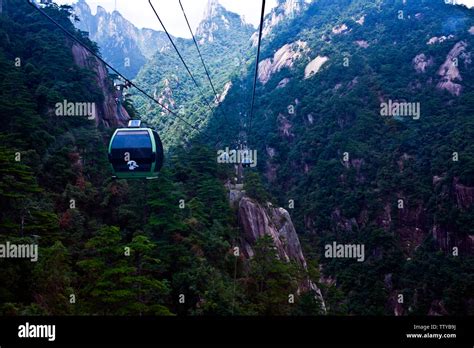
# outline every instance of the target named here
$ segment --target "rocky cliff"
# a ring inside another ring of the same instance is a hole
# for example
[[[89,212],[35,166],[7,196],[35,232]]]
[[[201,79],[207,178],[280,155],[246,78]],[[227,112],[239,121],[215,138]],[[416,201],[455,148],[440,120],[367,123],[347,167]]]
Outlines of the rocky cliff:
[[[130,117],[123,106],[118,107],[116,100],[118,92],[115,90],[108,73],[106,66],[96,58],[94,57],[83,47],[77,44],[73,44],[72,51],[75,63],[80,67],[89,69],[95,73],[95,80],[104,95],[104,99],[101,105],[97,105],[97,116],[95,119],[96,125],[102,125],[106,127],[116,127],[125,126]]]
[[[245,196],[238,202],[238,220],[242,231],[241,238],[241,246],[244,256],[248,259],[253,257],[254,253],[253,246],[258,239],[266,235],[271,236],[280,258],[287,261],[296,261],[303,269],[307,270],[307,263],[300,244],[298,236],[288,211],[280,207],[275,207],[268,202],[266,207]],[[323,310],[325,311],[325,304],[320,290],[312,280],[308,278],[300,284],[299,292],[303,292],[312,291],[321,302]]]
[[[268,40],[276,27],[281,23],[289,19],[293,19],[299,14],[307,8],[308,4],[312,2],[312,0],[278,0],[278,5],[274,8],[265,16],[262,34],[262,37]],[[258,32],[255,32],[251,39],[253,45],[256,45],[258,41]]]
[[[209,0],[205,11],[204,16],[197,29],[195,35],[200,45],[207,44],[205,43],[211,44],[217,41],[218,43],[224,41],[228,34],[234,35],[238,31],[248,36],[253,29],[252,26],[244,21],[238,14],[228,11],[220,4],[218,0]]]

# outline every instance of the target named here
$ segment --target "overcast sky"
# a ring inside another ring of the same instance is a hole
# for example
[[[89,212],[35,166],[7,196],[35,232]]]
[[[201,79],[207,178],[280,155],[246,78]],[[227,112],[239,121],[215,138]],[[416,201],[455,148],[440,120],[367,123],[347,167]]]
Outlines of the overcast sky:
[[[98,4],[110,12],[114,10],[116,1],[118,11],[136,26],[140,28],[146,27],[158,30],[162,29],[147,0],[86,0],[94,15]],[[178,0],[151,0],[154,6],[170,33],[175,36],[186,37],[190,37],[189,31],[181,11]],[[257,26],[259,21],[261,6],[261,0],[218,0],[222,5],[230,11],[238,13],[244,16],[247,22]],[[204,12],[207,6],[208,0],[182,0],[183,6],[191,23],[193,30],[196,28],[203,17]],[[267,14],[276,4],[277,0],[267,0],[266,9]],[[77,2],[77,0],[53,0],[59,4],[69,4]]]

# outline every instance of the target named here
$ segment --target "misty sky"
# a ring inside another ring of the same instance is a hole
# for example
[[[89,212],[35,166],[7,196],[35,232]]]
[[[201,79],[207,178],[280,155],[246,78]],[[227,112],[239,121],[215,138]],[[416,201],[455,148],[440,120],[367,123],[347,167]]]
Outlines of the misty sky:
[[[147,0],[116,0],[117,6],[117,10],[127,19],[140,28],[146,27],[158,30],[162,29]],[[189,38],[190,34],[180,8],[178,0],[152,0],[152,3],[162,19],[169,32],[175,36],[185,37]],[[226,9],[244,16],[246,21],[256,26],[258,25],[261,7],[261,0],[218,0]],[[208,0],[182,0],[183,6],[191,23],[192,28],[195,29],[203,17],[204,12],[207,6]],[[109,12],[114,10],[115,4],[115,0],[86,0],[95,15],[97,4],[103,7]],[[277,0],[267,0],[266,11],[267,13],[277,4]],[[77,0],[53,0],[59,4],[69,4],[77,2]]]
[[[116,3],[118,11],[127,19],[140,28],[146,27],[158,30],[162,29],[150,7],[147,0],[86,0],[95,15],[98,4],[103,7],[109,12],[113,11]],[[190,35],[177,0],[151,0],[165,25],[172,35],[189,38]],[[246,21],[256,26],[258,25],[261,6],[261,0],[218,0],[226,9],[244,16]],[[197,27],[203,16],[208,0],[182,0],[183,7],[185,8],[193,30]],[[278,0],[267,0],[266,10],[267,14],[276,4]],[[449,0],[469,6],[474,6],[474,0]],[[77,0],[53,0],[59,4],[69,4],[77,2]]]

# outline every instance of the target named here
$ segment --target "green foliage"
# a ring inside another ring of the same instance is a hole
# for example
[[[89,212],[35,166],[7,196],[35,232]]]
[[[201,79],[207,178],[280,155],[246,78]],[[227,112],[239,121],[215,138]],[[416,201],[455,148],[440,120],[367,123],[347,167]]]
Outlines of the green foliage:
[[[96,236],[86,243],[86,259],[79,261],[78,265],[85,274],[82,281],[87,284],[80,290],[80,297],[88,299],[83,309],[90,313],[96,313],[104,315],[116,314],[121,315],[144,315],[148,314],[165,315],[171,313],[161,303],[169,291],[167,283],[154,278],[155,266],[159,261],[151,256],[153,245],[145,236],[136,236],[130,244],[131,256],[127,255],[125,245],[121,243],[120,231],[114,227],[104,227],[98,231]]]
[[[34,297],[38,306],[48,315],[65,315],[73,312],[73,307],[70,303],[70,295],[74,294],[74,290],[71,287],[71,279],[73,276],[69,262],[68,251],[61,242],[57,242],[49,248],[41,248],[41,253],[38,264],[33,271]]]
[[[271,200],[270,196],[264,186],[259,176],[258,172],[248,172],[245,176],[244,188],[246,193],[249,197],[254,199],[259,202],[265,204]]]
[[[298,278],[294,276],[299,272],[294,264],[283,261],[278,258],[277,252],[272,239],[270,236],[265,236],[256,241],[254,248],[255,254],[250,263],[251,271],[248,285],[252,307],[258,315],[287,315],[291,313],[292,309],[292,305],[289,301],[289,294],[295,294],[298,287]]]
[[[143,67],[138,74],[136,79],[138,84],[146,90],[158,90],[163,101],[170,109],[179,114],[181,118],[201,129],[206,134],[219,134],[222,140],[230,140],[235,133],[238,123],[237,119],[240,113],[245,112],[243,108],[222,109],[218,110],[215,104],[215,96],[204,70],[202,63],[192,39],[175,38],[174,41],[195,79],[202,90],[201,94],[186,70],[175,50],[170,47],[159,51]],[[196,33],[196,39],[214,86],[218,95],[223,95],[226,85],[241,68],[246,72],[249,64],[249,57],[254,55],[254,50],[249,44],[249,40],[254,30],[253,26],[244,22],[238,15],[218,6],[211,18],[204,19]],[[183,123],[142,96],[138,94],[134,99],[138,110],[147,110],[143,117],[147,123],[161,131],[164,143],[170,146],[180,145],[184,141],[199,138],[200,134]],[[218,121],[216,126],[213,121]]]
[[[435,229],[442,232],[436,248],[444,251],[439,257],[439,267],[448,269],[442,279],[454,279],[454,273],[449,256],[454,245],[460,248],[460,261],[472,267],[473,205],[459,202],[460,189],[472,186],[474,150],[471,140],[474,134],[472,94],[474,67],[460,56],[458,68],[462,77],[463,91],[459,97],[435,88],[440,78],[437,72],[456,43],[463,41],[472,46],[474,41],[468,30],[474,23],[472,11],[460,6],[447,5],[441,0],[371,2],[363,0],[320,0],[309,5],[306,11],[277,25],[263,42],[261,60],[271,58],[284,45],[300,40],[306,43],[310,51],[295,61],[293,66],[274,73],[266,84],[258,83],[252,131],[248,141],[259,153],[259,174],[268,180],[265,184],[281,206],[286,206],[289,199],[294,199],[298,208],[292,211],[292,218],[306,247],[316,258],[324,254],[324,245],[335,240],[341,243],[366,243],[367,260],[362,264],[319,258],[323,275],[335,280],[335,284],[324,288],[330,314],[394,315],[389,301],[396,289],[385,283],[387,276],[402,281],[412,279],[403,289],[412,294],[433,285],[424,277],[414,277],[406,273],[407,259],[421,263],[427,256],[414,252],[430,243],[428,239]],[[426,292],[427,303],[412,301],[412,312],[427,315],[431,305],[441,301],[449,314],[471,313],[472,295],[466,295],[467,283],[458,281],[448,287],[448,291]],[[421,103],[421,119],[380,117],[380,102],[388,99]],[[253,72],[233,78],[233,87],[220,107],[224,110],[243,110]],[[329,58],[318,73],[307,79],[303,78],[307,62],[319,55]],[[255,175],[247,175],[246,189],[256,200],[263,200],[264,192]],[[412,60],[421,52],[433,60],[423,74],[416,71]],[[426,45],[431,36],[454,36],[440,44]],[[343,23],[349,28],[344,34],[335,34],[332,28]],[[288,136],[283,132],[282,115],[291,127]],[[406,208],[400,212],[396,204],[399,198],[403,198]],[[356,44],[356,40],[365,40],[370,45],[364,49]],[[284,88],[276,88],[285,77],[290,81]],[[463,158],[457,162],[452,160],[454,150]],[[347,163],[342,162],[345,151],[351,156]],[[295,113],[288,113],[288,105],[294,106]],[[354,22],[364,16],[364,25]],[[345,56],[349,59],[349,66],[343,66]],[[213,121],[209,128],[217,127],[219,121]],[[402,8],[404,20],[397,18]]]

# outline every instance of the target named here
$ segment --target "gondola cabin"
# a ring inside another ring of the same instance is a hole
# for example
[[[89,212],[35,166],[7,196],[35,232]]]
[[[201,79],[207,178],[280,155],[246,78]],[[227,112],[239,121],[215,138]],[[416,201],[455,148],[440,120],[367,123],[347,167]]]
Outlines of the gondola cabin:
[[[149,128],[142,128],[139,120],[130,120],[127,128],[120,128],[115,131],[110,141],[108,152],[108,156],[114,172],[114,177],[121,179],[139,179],[143,178],[150,179],[157,177],[163,163],[164,155],[162,143],[157,132]]]

